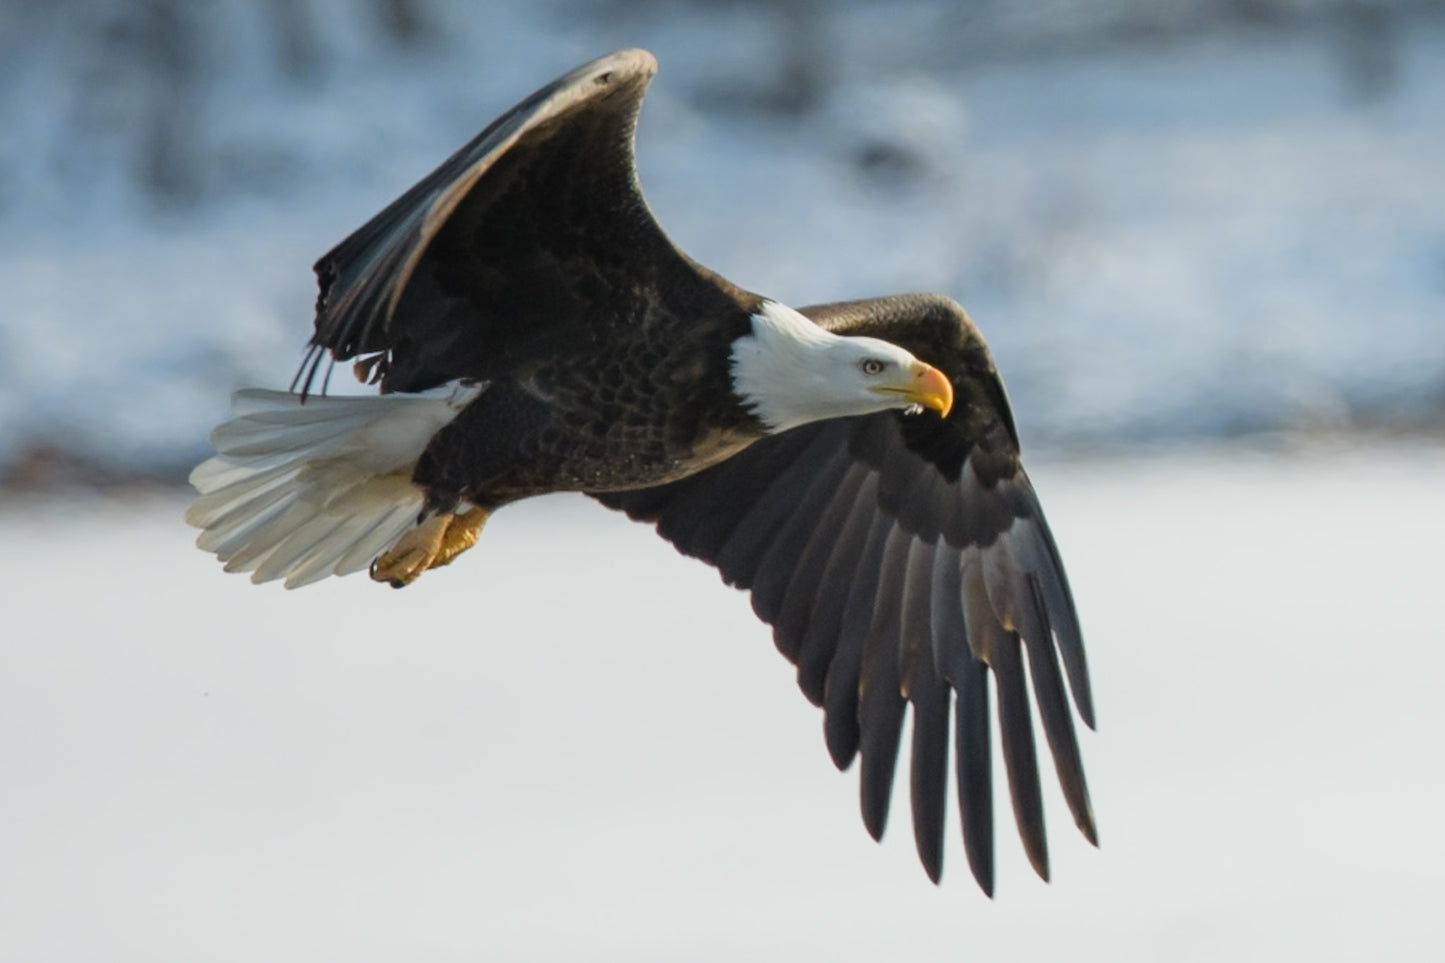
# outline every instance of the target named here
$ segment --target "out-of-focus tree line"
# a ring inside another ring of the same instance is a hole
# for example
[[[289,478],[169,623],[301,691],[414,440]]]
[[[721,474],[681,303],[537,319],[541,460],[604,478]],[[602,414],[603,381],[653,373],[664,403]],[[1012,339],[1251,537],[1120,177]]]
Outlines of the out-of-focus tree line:
[[[783,52],[761,65],[738,61],[735,76],[699,86],[691,94],[702,109],[794,116],[815,110],[844,65],[830,42],[830,22],[843,10],[869,9],[884,22],[898,9],[929,28],[883,38],[871,53],[875,68],[941,71],[998,61],[1048,57],[1115,46],[1157,46],[1217,34],[1324,31],[1334,35],[1340,74],[1350,94],[1366,102],[1387,96],[1397,78],[1396,42],[1414,18],[1445,12],[1445,0],[1056,0],[1023,4],[994,0],[941,0],[899,4],[883,0],[854,0],[845,4],[808,0],[555,0],[550,14],[559,22],[606,22],[612,32],[659,19],[748,10],[767,21]],[[84,143],[97,136],[120,147],[119,158],[158,208],[186,208],[205,201],[210,183],[204,116],[209,107],[208,86],[232,50],[238,5],[190,0],[0,0],[0,117],[8,99],[26,96],[14,82],[14,65],[38,44],[66,53],[73,97],[54,108],[62,112],[53,143],[17,147],[49,151],[60,178],[86,176],[86,159],[65,150],[65,143]],[[249,50],[281,83],[310,87],[327,83],[329,38],[342,25],[382,55],[414,53],[423,65],[426,51],[450,43],[448,25],[461,17],[486,19],[492,5],[454,0],[251,0],[238,6],[251,34],[261,40]],[[0,217],[8,189],[4,151],[0,149]]]
[[[66,35],[56,49],[71,52],[72,100],[55,106],[64,112],[59,129],[62,138],[120,134],[133,145],[131,164],[135,178],[161,206],[190,205],[200,200],[204,192],[200,117],[207,108],[207,87],[215,71],[215,62],[228,44],[225,19],[216,15],[219,5],[188,0],[8,0],[0,6],[0,97],[7,78],[4,63],[16,61],[26,45]],[[253,13],[275,73],[298,85],[319,82],[325,71],[325,47],[321,40],[331,16],[351,17],[382,46],[415,47],[431,42],[432,8],[427,0],[355,0],[322,6],[309,0],[252,0]],[[65,152],[56,145],[46,145],[63,165]]]

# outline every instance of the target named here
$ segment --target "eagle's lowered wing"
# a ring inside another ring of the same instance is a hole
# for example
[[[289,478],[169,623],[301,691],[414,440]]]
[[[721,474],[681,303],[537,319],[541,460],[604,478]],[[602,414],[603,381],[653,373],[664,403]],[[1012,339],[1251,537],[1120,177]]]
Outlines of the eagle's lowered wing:
[[[1097,838],[1072,719],[1069,692],[1083,722],[1093,726],[1093,710],[1082,639],[1064,571],[1031,483],[1022,468],[1007,400],[980,336],[955,302],[935,296],[906,296],[800,309],[827,329],[886,338],[948,373],[957,399],[949,417],[887,413],[811,424],[757,442],[726,462],[678,482],[645,490],[594,495],[603,503],[649,522],[681,551],[715,565],[727,583],[750,591],[755,612],[773,626],[776,645],[798,668],[798,684],[809,699],[824,708],[826,745],[840,769],[861,756],[861,806],[866,827],[876,839],[884,831],[906,706],[914,711],[909,783],[916,846],[930,878],[941,874],[948,749],[951,729],[965,852],[977,882],[991,894],[994,878],[989,670],[994,675],[999,731],[1016,822],[1031,864],[1047,879],[1048,863],[1029,687],[1073,818],[1090,842]]]

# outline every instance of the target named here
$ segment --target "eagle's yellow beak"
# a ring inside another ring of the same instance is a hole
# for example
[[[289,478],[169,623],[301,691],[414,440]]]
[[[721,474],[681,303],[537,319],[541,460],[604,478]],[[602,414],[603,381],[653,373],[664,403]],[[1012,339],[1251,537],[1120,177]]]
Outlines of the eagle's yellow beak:
[[[901,407],[911,407],[932,409],[945,417],[953,406],[953,390],[950,380],[941,371],[926,363],[915,359],[900,375],[896,380],[871,386],[869,390],[902,401]]]
[[[947,416],[953,405],[953,388],[949,379],[938,369],[919,360],[913,370],[912,381],[903,393],[904,397],[912,403],[937,411],[942,416]]]

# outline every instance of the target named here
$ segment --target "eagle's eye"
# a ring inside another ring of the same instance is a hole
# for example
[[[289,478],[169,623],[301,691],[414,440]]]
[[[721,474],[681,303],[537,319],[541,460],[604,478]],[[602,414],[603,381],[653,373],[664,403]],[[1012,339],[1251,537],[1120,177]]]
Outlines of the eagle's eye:
[[[880,360],[875,358],[867,358],[860,362],[860,368],[865,375],[874,376],[881,374],[887,366],[886,362]]]

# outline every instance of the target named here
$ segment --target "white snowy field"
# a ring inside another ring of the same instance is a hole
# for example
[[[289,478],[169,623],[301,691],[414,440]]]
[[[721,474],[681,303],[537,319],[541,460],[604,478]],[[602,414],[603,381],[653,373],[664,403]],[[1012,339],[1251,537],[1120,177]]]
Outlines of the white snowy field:
[[[6,639],[0,658],[0,956],[7,963],[550,960],[1438,960],[1445,951],[1445,831],[1442,827],[1445,637],[1438,548],[1445,540],[1445,449],[1379,447],[1269,455],[1237,450],[1034,468],[1069,566],[1089,641],[1102,729],[1083,744],[1103,841],[1097,852],[1078,838],[1052,795],[1054,883],[1034,880],[1007,823],[1000,826],[1000,885],[992,903],[975,890],[953,841],[940,889],[915,864],[903,803],[881,848],[867,839],[856,812],[855,776],[835,774],[825,756],[817,711],[806,704],[744,599],[645,530],[576,497],[541,500],[503,511],[470,555],[401,593],[353,577],[292,593],[229,576],[190,544],[179,494],[123,501],[13,501],[0,508]]]

